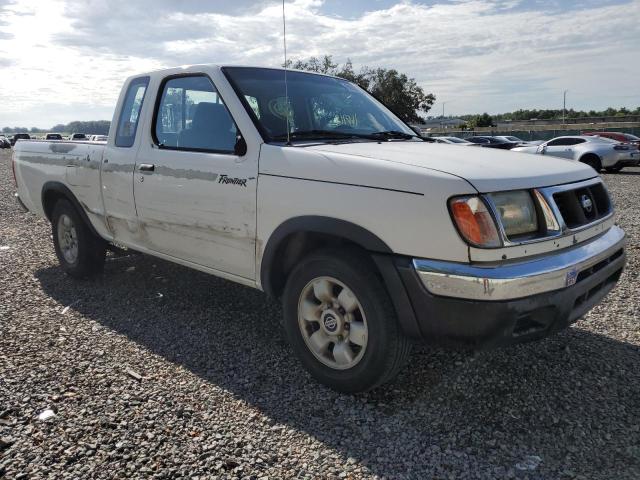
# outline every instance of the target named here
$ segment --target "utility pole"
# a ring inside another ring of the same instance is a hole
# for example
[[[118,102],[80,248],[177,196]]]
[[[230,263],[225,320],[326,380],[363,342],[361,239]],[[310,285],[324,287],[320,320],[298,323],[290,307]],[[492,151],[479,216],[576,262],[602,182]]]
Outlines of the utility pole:
[[[445,127],[445,105],[449,102],[443,101],[442,104],[442,117],[441,128],[444,129]]]
[[[568,90],[564,90],[563,95],[563,115],[562,117],[563,121],[563,125],[565,124],[565,120],[566,104],[566,97]]]

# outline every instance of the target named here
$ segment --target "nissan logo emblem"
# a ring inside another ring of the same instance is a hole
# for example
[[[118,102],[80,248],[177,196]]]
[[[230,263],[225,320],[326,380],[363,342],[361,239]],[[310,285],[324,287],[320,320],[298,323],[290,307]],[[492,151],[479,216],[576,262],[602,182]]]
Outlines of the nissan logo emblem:
[[[330,332],[334,332],[336,329],[338,324],[337,319],[331,314],[329,313],[325,315],[323,320],[326,330]]]
[[[580,198],[580,202],[583,209],[586,213],[591,213],[593,208],[593,203],[589,196],[585,194],[583,194]]]

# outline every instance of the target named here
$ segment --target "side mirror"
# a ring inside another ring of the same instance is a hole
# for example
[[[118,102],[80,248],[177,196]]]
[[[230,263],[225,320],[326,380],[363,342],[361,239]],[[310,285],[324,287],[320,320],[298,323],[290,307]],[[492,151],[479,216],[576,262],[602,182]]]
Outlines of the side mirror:
[[[545,154],[547,149],[547,146],[546,145],[542,145],[540,148],[540,152],[543,154]]]
[[[234,154],[238,156],[244,156],[247,152],[247,145],[245,140],[241,135],[237,135],[236,138],[236,142],[234,146]]]

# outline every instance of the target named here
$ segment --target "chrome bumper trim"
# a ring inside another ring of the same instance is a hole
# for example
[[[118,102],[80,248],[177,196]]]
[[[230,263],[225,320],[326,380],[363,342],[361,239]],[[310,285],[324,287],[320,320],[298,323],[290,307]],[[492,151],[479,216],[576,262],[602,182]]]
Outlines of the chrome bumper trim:
[[[424,285],[431,294],[473,300],[509,300],[561,289],[573,285],[579,273],[608,258],[625,245],[625,235],[622,229],[615,225],[598,238],[564,251],[532,260],[499,266],[485,266],[419,259],[412,260],[414,267]]]

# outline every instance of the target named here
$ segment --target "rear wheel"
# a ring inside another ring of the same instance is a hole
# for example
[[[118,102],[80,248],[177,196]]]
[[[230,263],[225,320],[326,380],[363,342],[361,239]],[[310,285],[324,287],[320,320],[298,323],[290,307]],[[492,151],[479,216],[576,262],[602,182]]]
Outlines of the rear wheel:
[[[106,251],[106,243],[92,232],[82,219],[73,205],[67,199],[61,199],[55,204],[51,218],[53,238],[55,251],[61,266],[69,275],[80,278],[94,275],[101,272],[104,266]]]
[[[586,164],[592,167],[596,172],[600,172],[602,168],[602,167],[600,159],[597,155],[593,154],[585,154],[580,160],[581,162]]]
[[[401,332],[392,303],[371,261],[359,251],[326,250],[313,253],[299,263],[289,275],[283,298],[285,330],[291,346],[306,368],[317,380],[338,391],[346,393],[355,393],[369,390],[393,378],[405,362],[410,352],[410,341]]]

